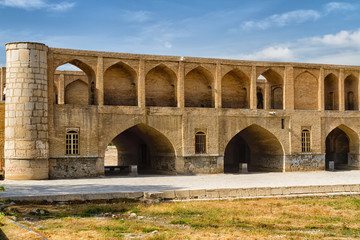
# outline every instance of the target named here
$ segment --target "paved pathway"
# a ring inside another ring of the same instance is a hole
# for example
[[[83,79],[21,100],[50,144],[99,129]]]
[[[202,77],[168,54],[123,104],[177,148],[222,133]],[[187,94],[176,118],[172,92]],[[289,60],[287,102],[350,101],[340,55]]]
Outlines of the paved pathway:
[[[239,188],[276,187],[307,186],[341,185],[346,184],[360,184],[360,171],[342,171],[330,172],[322,171],[320,172],[305,172],[283,173],[266,173],[232,174],[201,175],[193,176],[170,176],[148,175],[141,175],[137,177],[119,176],[93,178],[87,179],[46,180],[16,181],[0,181],[0,184],[5,187],[6,191],[0,193],[1,196],[6,198],[11,197],[44,196],[51,196],[71,194],[97,194],[110,193],[133,192],[159,192],[171,190],[187,190],[210,189]]]

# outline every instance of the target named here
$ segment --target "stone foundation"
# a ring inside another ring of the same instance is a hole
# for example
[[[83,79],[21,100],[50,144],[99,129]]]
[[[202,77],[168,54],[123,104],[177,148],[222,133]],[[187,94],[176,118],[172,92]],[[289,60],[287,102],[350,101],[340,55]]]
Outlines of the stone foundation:
[[[303,153],[297,153],[299,154],[295,154],[287,155],[285,156],[286,160],[285,161],[285,171],[289,172],[290,171],[310,171],[325,170],[325,154]]]
[[[348,158],[348,166],[354,169],[360,169],[360,154],[357,154],[349,153]]]
[[[52,179],[75,178],[91,177],[95,177],[104,174],[103,162],[103,158],[93,157],[79,157],[81,156],[73,157],[67,157],[49,158],[49,178]]]
[[[206,174],[223,173],[223,167],[221,167],[223,162],[223,158],[218,156],[187,156],[185,157],[184,158],[184,173],[187,174]]]
[[[19,159],[14,160],[6,159],[5,162],[5,166],[6,179],[19,180],[25,180],[30,179],[34,180],[47,179],[48,177],[48,160],[46,159],[39,160]]]

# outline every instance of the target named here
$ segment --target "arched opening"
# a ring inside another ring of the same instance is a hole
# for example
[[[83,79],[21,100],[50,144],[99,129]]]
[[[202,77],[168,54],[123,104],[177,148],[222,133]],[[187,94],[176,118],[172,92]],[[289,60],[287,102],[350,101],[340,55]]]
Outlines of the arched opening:
[[[259,76],[257,80],[257,87],[261,89],[261,91],[263,99],[263,108],[266,109],[283,109],[283,79],[278,73],[271,69],[268,69]],[[258,102],[259,103],[260,101],[259,96],[257,94]],[[260,94],[259,90],[257,93]],[[259,108],[261,109],[260,105]]]
[[[275,172],[279,172],[283,171],[284,156],[282,146],[276,137],[266,129],[254,124],[241,131],[231,139],[226,147],[224,157],[224,173],[232,173],[239,172],[239,165],[243,163],[247,163],[249,171],[257,172],[258,171]]]
[[[345,94],[344,93],[345,99],[345,110],[359,110],[358,101],[358,79],[354,76],[352,74],[345,78],[344,84],[344,88]]]
[[[308,72],[304,72],[299,75],[296,78],[294,82],[294,105],[295,109],[312,110],[317,110],[318,108],[318,83],[317,79],[313,75]]]
[[[170,141],[161,133],[155,129],[145,124],[138,124],[124,131],[115,137],[111,142],[116,147],[117,153],[117,157],[116,166],[125,166],[137,165],[139,174],[160,174],[158,173],[170,174],[175,172],[175,151]],[[115,164],[114,158],[110,163],[108,160],[107,164]]]
[[[338,110],[339,108],[339,104],[338,85],[338,79],[335,75],[331,73],[325,77],[324,84],[325,89],[324,90],[324,94],[325,110]]]
[[[234,69],[226,74],[222,79],[222,108],[249,108],[249,102],[250,96],[249,92],[250,86],[250,81],[248,77],[241,71],[237,69]]]
[[[72,82],[65,87],[65,104],[79,104],[84,105],[88,104],[88,98],[89,100],[88,91],[88,85],[84,82],[83,81],[78,79]]]
[[[348,165],[348,155],[350,151],[350,142],[348,137],[345,132],[338,128],[336,128],[327,136],[326,141],[326,168],[328,169],[330,160],[334,162],[335,169],[346,169]]]
[[[185,107],[205,107],[210,108],[214,106],[214,94],[213,77],[209,71],[202,67],[197,67],[189,72],[185,77],[184,91],[185,93]]]
[[[157,106],[172,107],[176,107],[176,82],[177,78],[174,72],[163,64],[161,64],[148,72],[145,79],[146,102],[146,106]]]
[[[329,133],[326,139],[326,168],[329,169],[329,162],[333,160],[335,169],[359,169],[360,165],[359,164],[359,137],[357,133],[351,129],[344,125],[340,125]]]
[[[129,66],[124,63],[120,62],[110,67],[105,71],[104,76],[104,105],[130,106],[137,106],[137,75],[135,71]]]
[[[95,79],[95,74],[91,67],[79,60],[74,59],[58,67],[57,68],[54,74],[54,86],[59,86],[58,93],[58,104],[75,104],[90,105],[97,104],[96,94]]]

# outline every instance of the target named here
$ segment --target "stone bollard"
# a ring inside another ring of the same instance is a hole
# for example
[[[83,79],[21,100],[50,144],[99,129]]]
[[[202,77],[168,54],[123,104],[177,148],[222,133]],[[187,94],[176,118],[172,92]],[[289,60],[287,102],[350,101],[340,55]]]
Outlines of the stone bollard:
[[[129,176],[138,176],[137,165],[130,165],[130,171]]]
[[[334,171],[335,170],[335,166],[334,161],[329,161],[329,171]]]
[[[248,168],[247,163],[240,163],[239,166],[239,172],[242,173],[248,173]]]

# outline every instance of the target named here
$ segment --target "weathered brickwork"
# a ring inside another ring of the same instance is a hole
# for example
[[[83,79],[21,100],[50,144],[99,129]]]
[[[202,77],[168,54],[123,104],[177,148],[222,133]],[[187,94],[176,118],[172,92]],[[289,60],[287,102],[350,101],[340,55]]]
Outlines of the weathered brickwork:
[[[7,92],[5,116],[5,143],[6,179],[77,178],[104,174],[104,164],[124,166],[137,165],[140,173],[172,173],[184,174],[240,172],[239,165],[246,163],[250,171],[304,171],[325,170],[333,160],[337,169],[360,169],[359,158],[360,107],[359,88],[360,67],[318,64],[269,62],[115,53],[49,48],[42,44],[30,43],[9,43],[7,47],[7,65],[6,72]],[[58,67],[68,62],[83,71],[57,71]],[[106,149],[111,142],[116,150],[109,156]]]
[[[16,179],[42,179],[48,177],[48,97],[47,70],[47,55],[48,47],[42,44],[28,43],[15,43],[6,45],[7,62],[6,67],[6,85],[5,124],[5,170],[7,178]]]

